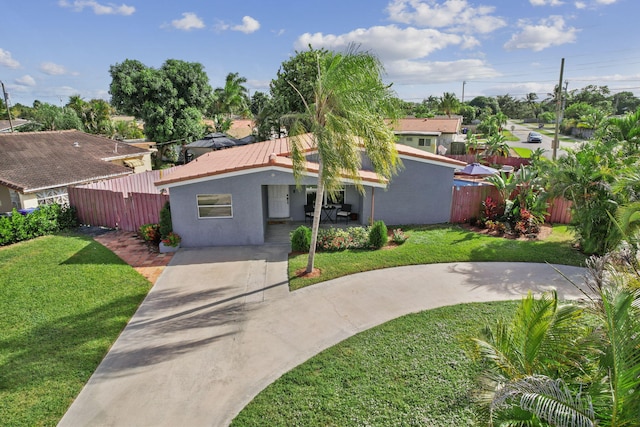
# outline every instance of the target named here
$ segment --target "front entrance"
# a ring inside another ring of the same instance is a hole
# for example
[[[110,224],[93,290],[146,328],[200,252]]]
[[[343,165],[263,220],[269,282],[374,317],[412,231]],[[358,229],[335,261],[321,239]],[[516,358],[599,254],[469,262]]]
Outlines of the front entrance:
[[[290,218],[289,192],[289,185],[268,185],[268,212],[269,218],[273,219]]]

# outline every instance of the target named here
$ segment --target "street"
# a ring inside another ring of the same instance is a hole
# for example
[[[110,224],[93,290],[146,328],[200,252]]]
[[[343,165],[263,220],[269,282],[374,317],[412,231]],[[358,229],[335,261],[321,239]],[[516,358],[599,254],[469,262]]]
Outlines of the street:
[[[545,150],[544,157],[551,159],[552,157],[552,139],[554,138],[542,134],[542,143],[527,143],[527,135],[533,130],[521,124],[518,124],[508,120],[506,127],[507,130],[511,131],[513,135],[519,138],[521,142],[515,142],[509,141],[508,144],[513,147],[521,147],[528,148],[535,151],[536,149],[541,148]],[[560,157],[566,154],[562,149],[564,147],[572,147],[575,143],[560,141],[560,146],[557,153],[557,157]],[[552,129],[552,125],[546,125],[546,130]]]

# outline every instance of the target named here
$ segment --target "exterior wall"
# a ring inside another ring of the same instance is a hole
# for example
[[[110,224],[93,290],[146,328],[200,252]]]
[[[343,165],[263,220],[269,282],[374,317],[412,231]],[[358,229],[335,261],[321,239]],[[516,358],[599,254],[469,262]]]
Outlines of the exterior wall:
[[[291,173],[275,171],[241,175],[170,188],[170,194],[173,228],[182,238],[181,246],[190,247],[253,245],[260,245],[264,243],[265,226],[267,219],[267,185],[290,185],[290,211],[292,216],[297,215],[304,219],[303,204],[296,206],[291,197],[295,183]],[[232,218],[214,218],[198,219],[196,194],[232,194]]]
[[[24,194],[18,193],[20,198],[21,209],[27,209],[34,208],[38,207],[38,202],[37,195],[32,193],[33,194]]]
[[[13,208],[9,191],[9,188],[2,186],[0,186],[0,212],[10,212]]]
[[[407,135],[403,134],[398,136],[398,143],[416,148],[427,152],[436,153],[439,137],[435,135]],[[422,146],[418,145],[420,138],[428,139],[430,141],[430,145],[426,146]]]
[[[428,224],[444,223],[449,221],[451,211],[452,189],[454,170],[453,168],[403,159],[404,168],[398,175],[394,176],[387,189],[376,188],[373,195],[374,205],[373,220],[382,220],[389,225]],[[368,223],[372,217],[371,213],[372,189],[368,188],[363,201],[361,222]]]

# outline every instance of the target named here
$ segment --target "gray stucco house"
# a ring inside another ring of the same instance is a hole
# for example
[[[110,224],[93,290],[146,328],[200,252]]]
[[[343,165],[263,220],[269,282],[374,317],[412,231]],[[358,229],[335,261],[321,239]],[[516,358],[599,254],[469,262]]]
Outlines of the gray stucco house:
[[[173,228],[182,238],[182,247],[192,247],[240,245],[259,245],[264,243],[266,228],[270,221],[305,221],[304,206],[314,199],[318,165],[313,162],[314,154],[310,135],[306,135],[307,171],[301,186],[297,187],[294,179],[289,139],[283,138],[208,153],[162,177],[155,184],[160,188],[169,188]],[[330,204],[349,204],[356,217],[350,224],[368,224],[370,220],[381,220],[390,225],[413,224],[429,224],[447,222],[450,216],[454,170],[464,167],[465,163],[407,146],[398,144],[396,148],[403,165],[399,173],[388,182],[381,181],[370,167],[370,163],[364,154],[360,176],[365,192],[361,195],[350,180],[344,179],[344,189],[335,200],[326,200]]]

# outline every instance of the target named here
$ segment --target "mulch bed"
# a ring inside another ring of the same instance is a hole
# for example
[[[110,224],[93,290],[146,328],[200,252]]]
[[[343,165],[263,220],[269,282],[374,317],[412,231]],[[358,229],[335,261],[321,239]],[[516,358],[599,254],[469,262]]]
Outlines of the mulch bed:
[[[540,231],[535,236],[519,235],[518,236],[510,234],[505,233],[501,234],[495,231],[491,231],[485,228],[481,228],[467,224],[459,224],[462,228],[476,233],[490,236],[503,238],[515,240],[521,240],[525,241],[530,240],[538,240],[542,241],[549,237],[552,232],[552,227],[549,225],[544,225],[540,226]]]

